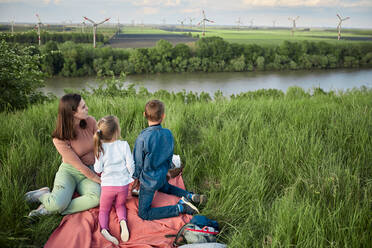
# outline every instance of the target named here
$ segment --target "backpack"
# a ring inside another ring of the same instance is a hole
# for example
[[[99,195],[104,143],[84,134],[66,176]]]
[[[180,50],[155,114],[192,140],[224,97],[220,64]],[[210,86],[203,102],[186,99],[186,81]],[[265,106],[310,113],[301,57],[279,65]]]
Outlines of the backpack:
[[[205,243],[216,242],[217,235],[219,234],[219,227],[217,221],[211,220],[204,216],[200,215],[196,215],[191,219],[189,223],[185,224],[178,232],[176,235],[166,235],[166,237],[175,237],[173,244],[174,246],[178,246],[182,244],[179,240],[181,237],[185,240],[187,244],[201,243]]]

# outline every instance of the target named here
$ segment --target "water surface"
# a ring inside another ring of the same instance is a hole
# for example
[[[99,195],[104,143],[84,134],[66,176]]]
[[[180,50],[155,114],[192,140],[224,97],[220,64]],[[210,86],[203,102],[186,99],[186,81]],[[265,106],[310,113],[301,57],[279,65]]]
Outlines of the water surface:
[[[179,73],[136,75],[128,76],[125,83],[135,83],[139,86],[145,86],[151,93],[160,89],[176,92],[183,90],[197,92],[207,92],[212,95],[219,90],[226,96],[243,92],[271,88],[281,90],[285,92],[290,86],[298,86],[308,90],[314,87],[319,87],[326,91],[335,90],[345,90],[363,86],[372,87],[372,69],[362,70],[358,70],[332,70],[310,71],[263,72],[258,72],[206,73]],[[85,77],[73,78],[56,77],[46,80],[45,92],[51,92],[61,97],[64,93],[63,89],[68,88],[79,89],[91,87],[97,87],[99,80],[94,77]]]

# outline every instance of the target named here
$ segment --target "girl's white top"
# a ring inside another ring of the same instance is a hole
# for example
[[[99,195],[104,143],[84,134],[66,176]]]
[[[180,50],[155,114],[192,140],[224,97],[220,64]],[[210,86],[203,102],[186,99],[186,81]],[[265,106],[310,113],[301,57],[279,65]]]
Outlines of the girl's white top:
[[[99,159],[95,158],[94,170],[98,173],[102,172],[101,177],[101,186],[124,186],[132,182],[133,182],[132,176],[134,172],[134,162],[132,154],[129,145],[126,141],[117,140],[111,143],[102,143],[102,147],[104,151],[104,153],[101,152]]]

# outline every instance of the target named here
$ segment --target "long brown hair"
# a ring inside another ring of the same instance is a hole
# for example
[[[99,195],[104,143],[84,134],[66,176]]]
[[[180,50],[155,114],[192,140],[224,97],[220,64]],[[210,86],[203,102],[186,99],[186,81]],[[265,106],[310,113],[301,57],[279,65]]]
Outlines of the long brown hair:
[[[74,129],[74,113],[76,112],[81,100],[81,96],[78,94],[65,94],[60,100],[58,110],[58,115],[55,129],[52,134],[52,137],[62,140],[74,140],[76,137],[76,133]],[[85,120],[81,120],[79,124],[82,129],[84,129],[87,127],[87,123]]]
[[[94,135],[94,153],[97,159],[100,157],[100,153],[104,154],[104,151],[102,145],[102,141],[111,141],[113,138],[118,139],[120,136],[120,128],[118,118],[115,116],[106,116],[99,120],[97,124],[98,129]]]

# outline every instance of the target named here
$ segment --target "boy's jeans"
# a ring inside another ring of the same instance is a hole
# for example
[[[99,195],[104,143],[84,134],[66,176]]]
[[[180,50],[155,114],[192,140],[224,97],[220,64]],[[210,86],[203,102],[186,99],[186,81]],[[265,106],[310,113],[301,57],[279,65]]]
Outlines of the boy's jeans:
[[[177,205],[165,206],[163,207],[151,208],[151,204],[155,193],[155,190],[144,188],[141,184],[140,188],[139,199],[139,209],[138,213],[141,218],[145,220],[150,220],[166,218],[178,216],[180,213]],[[179,197],[187,197],[188,192],[187,191],[172,185],[167,182],[157,191],[168,194],[175,195]]]
[[[86,210],[95,207],[99,205],[100,191],[100,185],[87,178],[79,171],[72,166],[66,163],[62,163],[57,171],[52,192],[45,194],[40,197],[40,201],[44,204],[46,210],[53,212],[58,212],[64,215],[70,214]],[[73,199],[72,198],[75,188],[80,195],[80,196]],[[92,170],[92,166],[88,167]]]

